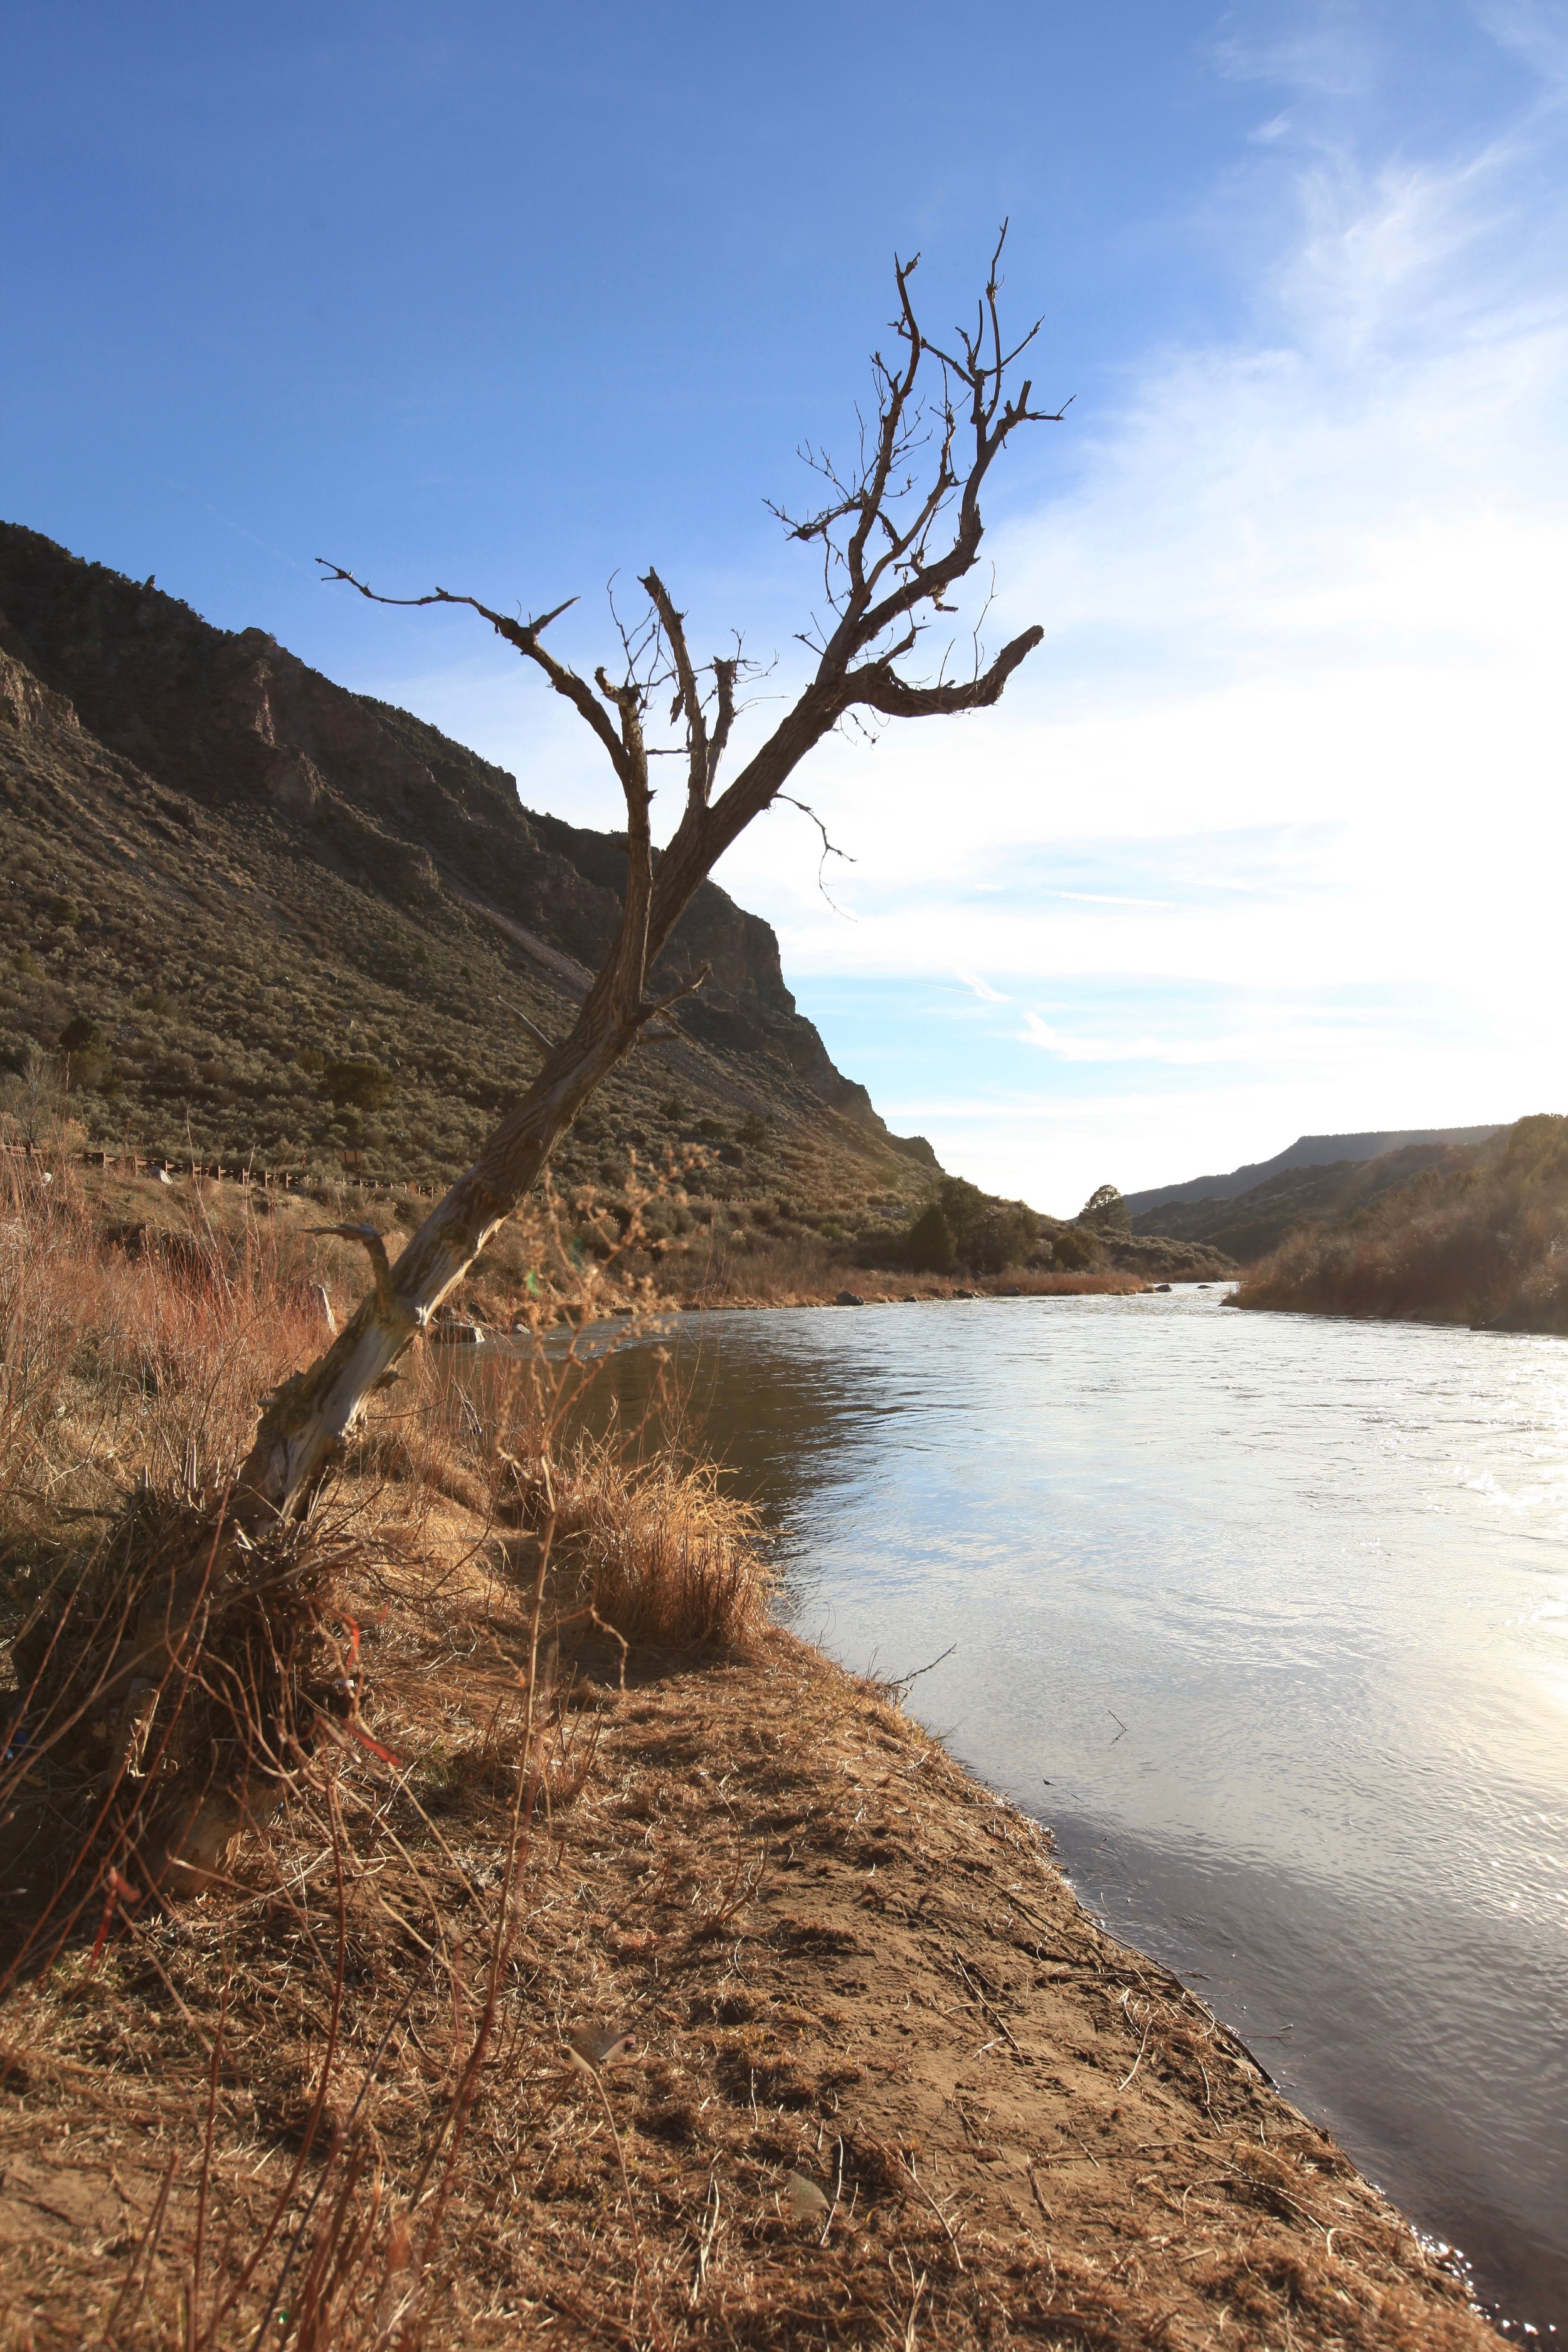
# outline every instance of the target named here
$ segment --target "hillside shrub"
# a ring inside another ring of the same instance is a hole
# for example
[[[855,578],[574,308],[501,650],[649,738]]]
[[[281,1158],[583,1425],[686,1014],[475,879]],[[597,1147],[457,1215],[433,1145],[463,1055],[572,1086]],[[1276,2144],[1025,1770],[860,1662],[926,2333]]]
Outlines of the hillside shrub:
[[[340,1108],[373,1114],[385,1106],[395,1088],[392,1074],[370,1060],[348,1058],[326,1062],[321,1076],[321,1091]]]
[[[78,1013],[62,1029],[58,1043],[61,1054],[74,1055],[96,1052],[102,1048],[105,1041],[100,1024],[90,1015]]]
[[[998,1274],[1007,1268],[1031,1264],[1039,1249],[1039,1219],[1024,1204],[1005,1202],[989,1206],[983,1216],[973,1221],[964,1234],[963,1254],[965,1263],[977,1274]]]
[[[914,1221],[907,1236],[906,1253],[909,1265],[914,1271],[944,1274],[952,1270],[956,1256],[953,1235],[941,1203],[932,1202]]]
[[[1054,1264],[1067,1271],[1086,1271],[1099,1265],[1101,1255],[1100,1244],[1092,1230],[1078,1224],[1063,1226],[1053,1237],[1052,1249]]]

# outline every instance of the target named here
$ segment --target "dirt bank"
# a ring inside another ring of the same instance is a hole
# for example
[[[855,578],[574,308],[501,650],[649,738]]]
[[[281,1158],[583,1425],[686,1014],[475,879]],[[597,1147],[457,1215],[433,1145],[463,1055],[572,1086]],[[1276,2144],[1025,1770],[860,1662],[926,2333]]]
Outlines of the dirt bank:
[[[410,2006],[332,2086],[314,2148],[300,2166],[300,2130],[331,2009],[331,1948],[312,1954],[302,1885],[333,1876],[331,1841],[261,1900],[275,1948],[267,1971],[246,1977],[258,1909],[211,1905],[121,1939],[95,1971],[78,1955],[68,1998],[14,2017],[0,2153],[5,2343],[177,2341],[174,2315],[139,2304],[150,2240],[167,2275],[188,2273],[204,2229],[207,2307],[293,2169],[292,2218],[328,2175],[315,2210],[405,2207],[353,2327],[306,2340],[395,2343],[399,2289],[412,2285],[433,2139],[472,2091],[418,2335],[431,2344],[957,2346],[1478,2347],[1495,2341],[1396,2214],[1172,1976],[1099,1932],[1055,1870],[1039,1832],[967,1776],[880,1692],[778,1633],[748,1663],[669,1667],[627,1687],[585,1685],[572,1713],[590,1761],[577,1795],[535,1839],[491,2044],[466,2093],[459,2063],[483,1990],[464,1977],[502,1860],[494,1796],[458,1778],[448,1804],[382,1802],[387,1837],[360,1836],[347,1908],[348,2001],[371,2009],[400,1969],[426,1970],[435,1937],[411,1898],[423,1874],[447,1913],[446,1991]],[[518,1665],[521,1622],[468,1601],[447,1618],[442,1654],[463,1649],[468,1711],[480,1720]],[[573,2060],[572,2032],[590,2054],[629,2036],[595,2075]],[[298,2323],[303,2259],[279,2305]]]
[[[1456,2347],[1496,2343],[1396,2216],[1172,1978],[1100,1935],[1054,1870],[1039,1831],[971,1780],[890,1701],[773,1628],[757,1519],[705,1465],[575,1437],[542,1351],[420,1349],[384,1392],[296,1542],[263,1573],[219,1534],[260,1395],[320,1345],[323,1244],[279,1213],[239,1237],[109,1239],[99,1206],[60,1184],[16,1192],[0,1233],[0,2347],[387,2352],[462,2346],[1059,2347]],[[160,1805],[217,1773],[244,1792],[249,1827],[209,1891],[162,1911],[146,1890]],[[205,1600],[174,1655],[170,1608],[195,1575]],[[136,1679],[121,1643],[128,1627],[153,1664]]]

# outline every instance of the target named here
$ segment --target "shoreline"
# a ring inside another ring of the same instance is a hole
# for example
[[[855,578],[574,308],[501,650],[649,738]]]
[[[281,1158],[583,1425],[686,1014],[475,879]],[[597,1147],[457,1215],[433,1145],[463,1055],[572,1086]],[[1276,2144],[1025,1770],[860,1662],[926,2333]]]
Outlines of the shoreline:
[[[439,2338],[469,2346],[572,2343],[973,2346],[1020,2341],[1100,2347],[1344,2347],[1474,2352],[1498,2339],[1407,2222],[1272,2085],[1252,2055],[1173,1974],[1100,1929],[1052,1862],[1048,1834],[968,1772],[879,1687],[775,1627],[742,1659],[643,1658],[622,1687],[610,1660],[573,1685],[572,1719],[593,1749],[590,1769],[536,1843],[492,2066],[468,2128],[469,2163],[449,2187]],[[12,2046],[0,2213],[6,2341],[64,2346],[110,2294],[102,2248],[132,2245],[156,2207],[172,2119],[138,2140],[131,2087],[81,2032],[80,2010],[56,2016],[47,2048]],[[232,2229],[288,2171],[294,2143],[272,2118],[308,2095],[309,2067],[283,2040],[268,2081],[241,2076],[205,2172],[208,2232]],[[331,2147],[372,2149],[389,2196],[406,2184],[453,2084],[424,2017],[415,2042],[434,2062],[368,2075],[351,2116],[338,2098]],[[472,1584],[443,1636],[463,1624],[470,1682],[516,1669],[527,1627]],[[211,2035],[217,2019],[175,1954],[204,1937],[200,1903],[174,1915],[162,1942],[191,2027]],[[442,1814],[439,1841],[469,1879],[484,1879],[495,1824],[462,1809]],[[161,2221],[167,2254],[189,2260],[200,2132]]]
[[[431,1349],[381,1399],[300,1545],[302,1623],[281,1690],[236,1725],[270,1727],[248,1827],[212,1884],[160,1907],[140,1859],[160,1785],[100,1696],[128,1608],[165,1611],[187,1567],[211,1574],[225,1492],[263,1388],[320,1342],[293,1256],[218,1282],[208,1263],[113,1247],[79,1201],[20,1198],[3,1257],[12,1331],[38,1371],[11,1431],[5,1538],[5,1681],[24,1699],[0,1782],[6,2001],[0,2016],[0,2346],[46,2352],[89,2340],[227,2352],[289,2316],[279,2346],[362,2352],[391,2344],[793,2347],[1053,2347],[1474,2352],[1497,2339],[1404,2221],[1178,1979],[1099,1928],[1052,1860],[1048,1837],[902,1711],[895,1686],[855,1677],[773,1622],[757,1519],[700,1464],[632,1462],[557,1428],[563,1391],[502,1381],[480,1403]],[[247,1657],[254,1624],[220,1589],[193,1665],[132,1728],[200,1708]],[[55,1580],[77,1613],[59,1672],[46,1669]],[[210,1773],[226,1736],[199,1710],[188,1737]]]
[[[530,1337],[558,1338],[563,1330],[588,1337],[612,1334],[629,1326],[639,1334],[654,1337],[673,1319],[685,1317],[700,1318],[732,1312],[777,1312],[860,1308],[907,1304],[971,1303],[1004,1299],[1148,1297],[1188,1288],[1224,1290],[1236,1277],[1224,1276],[1152,1284],[1134,1278],[1065,1277],[1054,1283],[1048,1276],[1026,1286],[993,1281],[988,1288],[934,1287],[917,1294],[902,1290],[781,1297],[738,1297],[666,1298],[632,1307],[596,1305],[589,1313],[570,1312],[552,1323],[495,1325],[458,1314],[431,1326],[430,1336],[439,1343],[496,1344]]]
[[[1231,1279],[1231,1290],[1225,1303],[1244,1311],[1363,1324],[1393,1325],[1420,1329],[1462,1330],[1476,1334],[1568,1339],[1568,1319],[1551,1322],[1508,1315],[1479,1321],[1472,1319],[1468,1309],[1449,1315],[1362,1309],[1268,1297],[1245,1297],[1237,1294],[1246,1287],[1246,1272]]]

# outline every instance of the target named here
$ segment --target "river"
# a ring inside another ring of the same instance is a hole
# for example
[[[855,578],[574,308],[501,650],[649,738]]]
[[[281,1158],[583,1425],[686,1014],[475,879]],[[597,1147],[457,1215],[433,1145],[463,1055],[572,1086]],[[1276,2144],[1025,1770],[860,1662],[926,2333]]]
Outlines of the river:
[[[1272,2075],[1429,2234],[1463,2251],[1483,2296],[1510,2319],[1568,2331],[1568,1344],[1559,1339],[1226,1310],[1220,1290],[1183,1287],[1165,1297],[945,1302],[680,1318],[665,1336],[700,1443],[726,1461],[775,1527],[792,1622],[847,1664],[893,1679],[926,1666],[906,1703],[975,1769],[1048,1825],[1075,1888],[1116,1934],[1173,1965],[1246,2040]],[[629,1344],[603,1370],[634,1418],[653,1381],[654,1350]]]

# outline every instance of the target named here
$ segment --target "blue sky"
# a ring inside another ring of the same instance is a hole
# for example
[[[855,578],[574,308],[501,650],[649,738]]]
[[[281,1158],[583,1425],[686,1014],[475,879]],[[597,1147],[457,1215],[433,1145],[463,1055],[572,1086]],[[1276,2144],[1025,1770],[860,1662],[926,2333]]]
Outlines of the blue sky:
[[[456,616],[380,613],[315,582],[317,552],[405,592],[436,582],[535,609],[581,593],[558,643],[585,663],[607,649],[604,582],[656,562],[711,644],[739,626],[788,686],[813,584],[762,503],[795,492],[797,442],[841,439],[889,313],[890,255],[919,247],[928,316],[944,326],[971,294],[1004,213],[1016,310],[1045,315],[1037,382],[1073,408],[1011,460],[989,503],[1000,625],[1044,622],[1047,638],[995,714],[828,746],[802,785],[852,857],[818,894],[816,835],[785,809],[732,851],[719,878],[777,925],[799,1001],[897,1126],[927,1131],[950,1166],[1058,1210],[1109,1176],[1130,1188],[1268,1154],[1301,1130],[1470,1120],[1568,1106],[1561,1017],[1568,467],[1564,132],[1568,18],[1563,0],[1209,6],[1176,0],[722,10],[702,5],[275,5],[266,12],[60,1],[8,14],[6,137],[0,157],[0,511],[180,594],[223,625],[262,625],[336,678],[407,703],[515,771],[528,803],[614,823],[612,780],[506,652]]]

